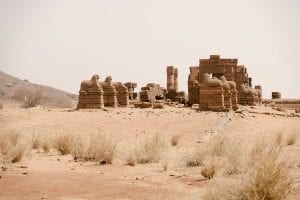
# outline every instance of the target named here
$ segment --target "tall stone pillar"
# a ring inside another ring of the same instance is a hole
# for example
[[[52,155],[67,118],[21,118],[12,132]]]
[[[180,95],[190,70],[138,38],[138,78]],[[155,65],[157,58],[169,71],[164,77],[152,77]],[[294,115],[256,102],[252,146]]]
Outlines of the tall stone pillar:
[[[175,81],[174,77],[175,73],[174,72],[174,67],[172,66],[167,66],[167,90],[169,91],[171,89],[175,89]]]
[[[178,91],[178,69],[176,68],[174,68],[174,88],[177,93]]]

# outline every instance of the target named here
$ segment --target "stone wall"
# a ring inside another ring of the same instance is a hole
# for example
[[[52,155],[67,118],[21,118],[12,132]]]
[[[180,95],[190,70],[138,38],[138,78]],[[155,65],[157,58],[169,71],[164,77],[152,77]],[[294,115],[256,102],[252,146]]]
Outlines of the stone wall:
[[[158,84],[152,83],[148,83],[147,85],[141,88],[140,95],[140,101],[143,102],[153,102],[157,99],[165,98],[166,89],[162,87]]]
[[[199,59],[199,66],[194,66],[190,67],[190,72],[188,80],[189,104],[195,104],[199,102],[201,97],[200,90],[200,86],[203,81],[204,74],[210,74],[212,78],[223,79],[223,86],[228,82],[230,89],[224,89],[223,95],[225,98],[225,107],[230,109],[230,103],[233,109],[237,109],[237,103],[244,105],[260,105],[262,100],[262,90],[261,86],[255,86],[255,88],[252,88],[252,78],[248,76],[247,69],[242,65],[238,65],[238,59],[222,58],[218,55],[210,55],[210,59]],[[229,102],[231,98],[231,103]]]

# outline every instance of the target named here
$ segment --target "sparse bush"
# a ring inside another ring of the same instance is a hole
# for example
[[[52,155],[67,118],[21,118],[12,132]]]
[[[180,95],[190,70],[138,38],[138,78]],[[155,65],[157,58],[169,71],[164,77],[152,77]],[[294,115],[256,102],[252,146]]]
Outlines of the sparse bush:
[[[215,163],[214,161],[211,161],[205,164],[204,165],[204,166],[201,171],[202,176],[203,176],[208,179],[214,178],[212,177],[214,176],[216,172],[216,168]]]
[[[265,142],[257,142],[247,154],[245,165],[240,178],[226,181],[220,180],[214,183],[204,196],[204,200],[214,200],[218,199],[231,200],[280,200],[285,198],[290,188],[291,180],[289,177],[289,167],[285,161],[280,158],[281,147],[269,145]]]
[[[279,146],[280,144],[281,146],[283,138],[282,135],[282,131],[278,133],[275,138],[275,144]]]
[[[228,138],[227,137],[224,152],[224,154],[226,161],[224,172],[226,175],[230,175],[237,174],[241,172],[244,159],[244,155],[241,146],[243,145],[243,149],[246,146],[243,144],[241,142],[239,139],[235,138],[236,139]]]
[[[84,154],[84,158],[88,160],[95,160],[101,162],[108,163],[106,164],[111,164],[115,158],[117,154],[117,142],[114,142],[111,138],[101,135],[97,134],[99,135],[92,135],[88,144],[88,146]]]
[[[125,159],[126,163],[133,166],[137,163],[141,164],[150,163],[154,163],[159,162],[160,159],[164,149],[165,149],[165,143],[162,137],[161,136],[156,134],[157,135],[151,136],[153,137],[148,138],[134,149],[128,152],[128,153]]]
[[[59,151],[62,155],[70,154],[73,148],[74,140],[75,139],[73,135],[67,134],[58,134],[53,140],[53,147]]]
[[[180,138],[180,135],[178,134],[176,134],[171,137],[171,141],[170,141],[172,146],[177,146],[178,142]]]
[[[27,140],[20,140],[21,135],[19,132],[11,131],[9,132],[0,134],[0,152],[1,158],[2,156],[4,160],[8,160],[11,162],[18,162],[22,160],[28,149],[29,144]]]
[[[32,134],[31,137],[32,149],[36,149],[40,148],[41,144],[41,139],[39,134]]]
[[[143,164],[146,163],[154,163],[159,161],[163,151],[165,147],[165,143],[163,139],[160,135],[157,134],[150,138],[149,138],[137,148],[135,152],[135,156],[137,163]]]
[[[202,146],[197,149],[193,151],[187,151],[185,155],[185,165],[188,167],[192,167],[199,166],[203,165],[205,159],[209,152],[207,148],[203,146]]]
[[[47,136],[39,134],[32,134],[31,139],[31,143],[32,149],[36,149],[40,150],[41,149],[46,153],[48,153],[50,151],[51,145],[51,139]]]
[[[224,155],[225,150],[226,146],[226,143],[228,139],[226,135],[222,134],[217,134],[219,135],[214,136],[209,142],[208,144],[210,153],[212,154],[210,155],[216,156],[220,156]]]
[[[31,108],[36,106],[41,103],[42,98],[43,100],[43,95],[42,91],[38,90],[30,89],[20,89],[15,91],[11,98],[16,100],[23,101],[23,107],[26,108]]]
[[[289,134],[286,139],[286,141],[287,145],[291,145],[295,144],[297,137],[297,136],[294,132],[293,134]]]
[[[51,147],[51,143],[50,140],[49,142],[50,138],[44,138],[42,142],[41,141],[41,146],[44,152],[47,153],[50,151]]]
[[[34,92],[27,92],[29,93],[25,95],[24,99],[23,103],[24,101],[24,106],[25,108],[29,108],[36,107],[40,102],[42,98],[42,94],[41,91],[36,91]]]
[[[74,143],[73,149],[71,153],[75,161],[81,159],[83,159],[85,157],[85,153],[87,146],[87,145],[82,136],[78,135],[75,140]]]
[[[134,166],[135,166],[136,162],[136,160],[135,153],[133,152],[129,152],[126,156],[125,160],[127,165]]]

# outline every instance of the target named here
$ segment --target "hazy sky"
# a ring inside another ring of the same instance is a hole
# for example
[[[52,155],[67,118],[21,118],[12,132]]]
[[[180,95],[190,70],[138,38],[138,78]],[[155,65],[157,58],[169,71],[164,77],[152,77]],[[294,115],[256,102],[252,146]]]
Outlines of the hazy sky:
[[[272,90],[281,91],[283,97],[300,97],[300,0],[294,0],[188,0],[17,0],[0,0],[0,70],[31,82],[48,85],[74,93],[78,93],[81,80],[88,79],[95,73],[99,74],[102,80],[110,74],[114,81],[133,81],[138,83],[138,90],[147,83],[154,82],[166,87],[166,65],[172,65],[177,66],[179,71],[179,89],[187,91],[187,79],[190,65],[198,65],[200,58],[208,58],[210,54],[219,54],[223,57],[238,58],[239,64],[243,64],[247,67],[254,84],[262,85],[264,98],[270,98]]]

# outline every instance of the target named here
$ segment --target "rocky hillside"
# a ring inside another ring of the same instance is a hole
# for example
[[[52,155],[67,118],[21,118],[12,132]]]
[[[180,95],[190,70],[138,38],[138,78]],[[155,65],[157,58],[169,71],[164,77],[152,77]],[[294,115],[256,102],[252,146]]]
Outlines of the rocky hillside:
[[[47,86],[32,83],[26,79],[22,80],[13,76],[7,74],[1,71],[0,72],[0,99],[6,99],[4,100],[12,99],[18,101],[23,101],[26,95],[34,94],[38,94],[40,98],[40,104],[51,107],[73,107],[76,103],[78,96],[64,91]]]

